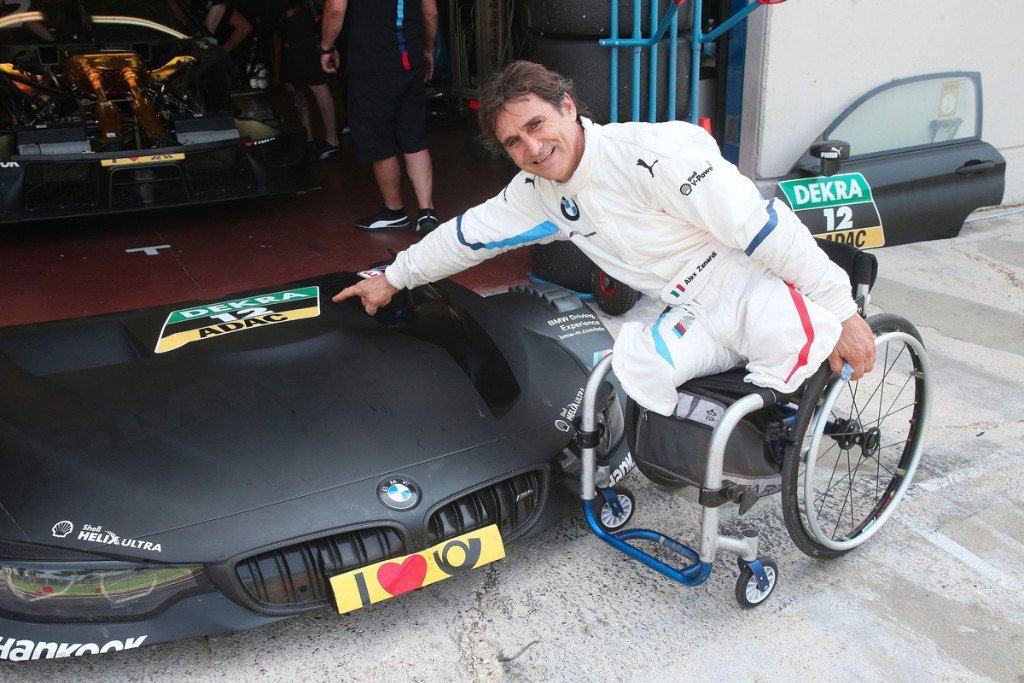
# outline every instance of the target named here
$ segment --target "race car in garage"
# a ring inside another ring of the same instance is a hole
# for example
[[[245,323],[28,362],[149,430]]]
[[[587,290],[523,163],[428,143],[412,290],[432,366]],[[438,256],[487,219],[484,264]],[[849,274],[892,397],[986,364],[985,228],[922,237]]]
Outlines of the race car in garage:
[[[333,304],[330,295],[377,271],[336,274],[202,302],[0,329],[0,613],[0,659],[17,661],[98,653],[261,625],[327,605],[344,613],[501,558],[508,543],[543,528],[578,505],[574,420],[589,371],[613,342],[595,314],[567,291],[553,286],[521,287],[485,299],[449,281],[403,293],[372,317],[353,301]],[[602,399],[600,452],[615,483],[633,467],[624,443],[619,389],[608,383]]]
[[[233,76],[230,58],[178,0],[25,0],[0,7],[0,222],[134,210],[215,201],[303,189],[312,185],[304,156],[305,134],[300,128],[285,126],[268,102],[232,99]]]

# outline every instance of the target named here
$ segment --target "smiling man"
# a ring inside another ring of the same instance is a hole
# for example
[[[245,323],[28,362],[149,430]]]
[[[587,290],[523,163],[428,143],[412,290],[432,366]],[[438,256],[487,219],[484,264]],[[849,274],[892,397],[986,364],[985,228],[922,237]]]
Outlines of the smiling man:
[[[519,61],[493,76],[480,93],[479,120],[488,144],[503,149],[522,170],[499,195],[457,217],[396,257],[382,277],[370,278],[335,295],[334,302],[357,296],[371,315],[401,290],[445,278],[510,248],[568,238],[608,274],[669,306],[651,325],[625,324],[616,340],[612,365],[625,391],[641,405],[666,416],[676,410],[676,387],[692,378],[726,370],[743,361],[749,382],[784,392],[795,390],[827,358],[837,372],[845,359],[854,369],[854,380],[872,369],[875,348],[871,331],[858,314],[847,274],[830,261],[807,230],[785,204],[763,198],[752,182],[721,156],[714,140],[702,128],[681,122],[597,125],[582,115],[570,81],[538,64]]]

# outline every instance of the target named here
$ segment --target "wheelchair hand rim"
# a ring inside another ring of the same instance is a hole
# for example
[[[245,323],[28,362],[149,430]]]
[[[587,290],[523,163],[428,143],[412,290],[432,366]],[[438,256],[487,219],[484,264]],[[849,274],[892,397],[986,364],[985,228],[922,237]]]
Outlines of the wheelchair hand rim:
[[[831,550],[847,550],[858,546],[870,539],[888,520],[901,501],[915,474],[927,434],[931,411],[931,366],[922,343],[907,333],[895,331],[884,333],[875,338],[876,347],[891,341],[902,341],[910,347],[921,366],[922,377],[920,402],[922,415],[910,454],[910,464],[890,500],[876,517],[865,525],[857,535],[845,540],[837,540],[829,537],[819,525],[813,503],[814,497],[814,470],[821,438],[824,434],[824,428],[832,409],[846,381],[841,379],[834,379],[827,388],[825,400],[811,420],[812,430],[811,442],[808,446],[804,480],[804,515],[807,520],[807,529],[817,542]]]

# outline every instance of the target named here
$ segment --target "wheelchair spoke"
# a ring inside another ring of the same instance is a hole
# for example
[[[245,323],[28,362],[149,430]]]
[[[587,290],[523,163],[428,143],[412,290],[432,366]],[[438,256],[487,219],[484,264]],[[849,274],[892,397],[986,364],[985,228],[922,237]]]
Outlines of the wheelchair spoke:
[[[881,421],[881,407],[884,400],[884,384],[885,374],[883,371],[883,377],[880,386],[881,392],[879,406],[879,415],[878,420]],[[886,344],[885,355],[883,362],[883,368],[885,368],[888,362],[889,344]]]
[[[837,457],[828,484],[826,484],[825,491],[823,495],[822,504],[818,509],[819,514],[824,509],[824,502],[827,498],[831,490],[833,480],[834,480],[840,459],[841,458]],[[829,451],[838,444],[836,442],[820,455],[823,455]]]
[[[862,453],[854,469],[850,479],[849,486],[851,525],[851,533],[857,526],[857,522],[855,516],[854,485],[858,473],[862,464],[869,459]]]
[[[903,347],[887,368],[884,368],[881,380],[868,398],[864,403],[870,403],[871,400],[875,395],[884,385],[885,379],[891,370],[902,355],[904,350],[906,350],[906,344]],[[888,344],[887,346],[887,352],[888,350]]]
[[[846,456],[848,471],[848,477],[849,482],[847,494],[843,496],[843,504],[838,514],[831,538],[835,540],[836,533],[838,533],[838,528],[842,521],[843,514],[846,507],[847,498],[849,497],[849,493],[852,489],[852,473],[849,458],[849,450],[846,451]]]
[[[913,374],[909,375],[907,379],[900,391],[890,404],[886,414],[885,417],[887,417],[892,414],[891,410],[893,406],[899,398],[903,391],[906,387],[909,384],[910,380],[914,378]],[[879,427],[881,424],[881,419],[879,422]],[[907,405],[914,405],[914,403],[910,404]]]
[[[903,441],[897,442],[883,446],[879,447],[879,451],[885,449],[890,448],[908,443],[909,439],[904,439]]]

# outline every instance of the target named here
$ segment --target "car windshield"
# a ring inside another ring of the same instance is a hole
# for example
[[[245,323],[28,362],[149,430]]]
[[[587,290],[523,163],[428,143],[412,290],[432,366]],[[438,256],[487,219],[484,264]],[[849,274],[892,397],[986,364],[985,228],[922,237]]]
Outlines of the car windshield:
[[[129,41],[138,42],[171,38],[186,38],[195,34],[195,26],[184,7],[176,0],[0,0],[0,45],[28,44],[32,45],[119,42]]]

